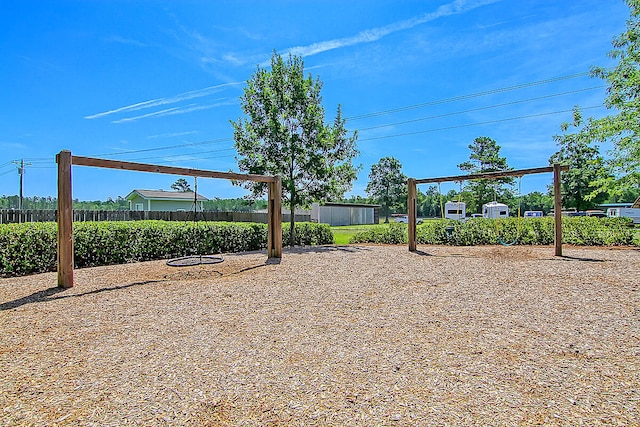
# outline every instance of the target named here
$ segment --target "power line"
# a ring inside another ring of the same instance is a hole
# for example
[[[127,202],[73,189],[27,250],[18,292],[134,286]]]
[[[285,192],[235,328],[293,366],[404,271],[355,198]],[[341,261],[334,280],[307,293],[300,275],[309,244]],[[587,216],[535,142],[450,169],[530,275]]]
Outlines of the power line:
[[[182,154],[168,155],[158,156],[140,157],[131,159],[127,159],[124,161],[141,161],[159,159],[165,159],[165,161],[155,163],[164,164],[182,162],[186,162],[191,160],[195,160],[197,161],[207,159],[213,159],[230,157],[234,157],[236,154],[219,156],[199,157],[192,159],[186,159],[167,160],[176,157],[193,156],[203,154],[222,152],[232,151],[236,148],[224,148],[226,149],[211,150]],[[57,166],[30,166],[34,169],[55,169]],[[0,176],[13,172],[11,169],[10,171],[0,174]],[[55,163],[50,158],[46,163]],[[146,149],[141,151],[147,151]]]
[[[24,158],[24,160],[32,162],[38,162],[52,160],[49,158],[41,157],[39,158]]]
[[[429,106],[458,101],[500,93],[526,88],[549,83],[580,77],[584,77],[590,75],[590,72],[582,72],[569,75],[555,77],[547,79],[506,87],[493,89],[480,92],[435,100],[424,103],[417,104],[386,110],[358,115],[346,118],[346,120],[357,120],[414,109],[423,108]]]
[[[565,110],[534,114],[523,116],[500,119],[488,121],[465,124],[425,130],[392,135],[388,135],[361,139],[358,139],[359,142],[407,136],[426,133],[469,127],[481,125],[491,124],[524,119],[546,116],[570,112],[574,109]],[[597,108],[603,108],[603,104],[598,106],[581,107],[581,110],[585,110]]]
[[[194,146],[212,144],[230,141],[234,138],[221,138],[219,139],[215,139],[196,142],[192,142],[181,144],[143,149],[135,150],[123,151],[114,153],[110,153],[94,154],[87,155],[87,157],[97,157],[116,156],[125,155],[144,152],[156,151]]]
[[[598,86],[560,93],[525,99],[487,106],[453,112],[437,115],[425,117],[399,122],[368,127],[358,129],[358,131],[362,131],[385,127],[405,124],[445,117],[478,111],[524,103],[560,96],[586,91],[606,87],[604,84],[600,86]]]
[[[190,156],[194,155],[211,153],[218,152],[223,152],[228,151],[235,150],[235,148],[225,148],[227,149],[211,150],[206,151],[191,153],[171,155],[158,156],[127,159],[127,161],[128,161],[150,160],[155,159],[164,159],[173,157],[186,156]],[[176,160],[179,161],[181,160]]]

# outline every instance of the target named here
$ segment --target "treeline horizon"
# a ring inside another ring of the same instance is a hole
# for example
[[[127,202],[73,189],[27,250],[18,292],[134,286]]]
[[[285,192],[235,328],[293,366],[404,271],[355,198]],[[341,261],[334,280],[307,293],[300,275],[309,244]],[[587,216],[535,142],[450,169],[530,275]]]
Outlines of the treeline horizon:
[[[219,198],[203,201],[203,207],[205,211],[244,212],[248,212],[267,208],[267,204],[266,200],[250,200],[242,198],[231,198],[225,199]],[[73,199],[73,210],[92,210],[105,211],[130,210],[130,205],[128,200],[121,196],[118,196],[114,199],[110,197],[105,200],[82,201],[78,199]],[[23,197],[22,205],[24,210],[57,210],[57,198],[50,196],[43,197],[37,196]],[[19,209],[19,195],[4,195],[0,197],[0,209]]]
[[[426,192],[418,191],[417,203],[418,217],[438,217],[441,213],[441,202],[458,201],[459,193],[452,189],[444,195],[437,192],[437,186],[426,188]],[[500,202],[507,204],[514,212],[520,204],[520,210],[543,211],[546,215],[553,210],[553,196],[549,193],[534,191],[519,197],[502,195]],[[234,212],[248,212],[267,209],[267,200],[250,200],[243,198],[217,198],[202,202],[205,211]],[[73,210],[81,210],[114,211],[119,210],[130,210],[129,201],[120,195],[114,199],[110,197],[105,200],[82,201],[78,199],[73,199]],[[23,197],[23,210],[57,210],[57,198],[50,196],[43,197],[37,196]],[[0,200],[0,209],[18,209],[19,203],[19,195],[1,195]],[[629,192],[620,196],[611,196],[601,203],[610,203],[633,202],[640,194]],[[333,202],[368,204],[379,204],[373,197],[352,196]],[[406,213],[406,204],[402,206],[395,206],[391,209],[391,213]],[[468,200],[463,189],[460,197],[461,201]]]

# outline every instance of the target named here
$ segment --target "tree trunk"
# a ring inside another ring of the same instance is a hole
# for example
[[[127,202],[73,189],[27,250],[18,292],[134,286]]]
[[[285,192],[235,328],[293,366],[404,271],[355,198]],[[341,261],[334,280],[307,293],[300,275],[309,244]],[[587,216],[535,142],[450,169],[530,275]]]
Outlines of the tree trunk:
[[[293,204],[291,204],[290,213],[290,233],[289,238],[291,247],[294,247],[295,241],[295,208]]]
[[[290,176],[289,176],[291,184],[290,185],[290,230],[289,239],[290,247],[295,247],[295,196],[296,198],[295,190],[294,169],[295,165],[294,158],[294,150],[295,148],[292,142],[291,149],[290,171],[289,169]]]
[[[290,196],[291,195],[290,202],[291,200],[290,207],[290,228],[289,239],[290,247],[294,247],[295,245],[295,201],[295,183],[292,177],[291,182]]]
[[[385,211],[386,215],[385,224],[388,224],[389,222],[389,188],[387,185],[385,195]]]

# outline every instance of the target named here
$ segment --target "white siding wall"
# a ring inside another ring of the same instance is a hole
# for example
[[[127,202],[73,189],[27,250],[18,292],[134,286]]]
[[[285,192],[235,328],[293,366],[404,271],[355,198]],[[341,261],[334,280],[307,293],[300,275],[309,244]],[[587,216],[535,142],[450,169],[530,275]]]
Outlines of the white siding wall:
[[[318,206],[317,211],[317,222],[328,224],[334,226],[345,225],[368,224],[373,224],[374,218],[374,208],[370,207],[358,207],[336,206]],[[312,211],[312,219],[316,219],[313,209]]]

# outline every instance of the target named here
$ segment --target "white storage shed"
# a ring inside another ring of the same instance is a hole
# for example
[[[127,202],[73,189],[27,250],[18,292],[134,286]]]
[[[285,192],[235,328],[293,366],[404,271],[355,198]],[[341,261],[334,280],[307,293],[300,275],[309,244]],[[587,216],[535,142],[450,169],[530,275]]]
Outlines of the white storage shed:
[[[316,203],[312,203],[311,222],[324,223],[333,226],[369,224],[376,224],[379,220],[379,211],[380,205],[357,204],[339,203],[332,203],[328,202],[323,205]]]

